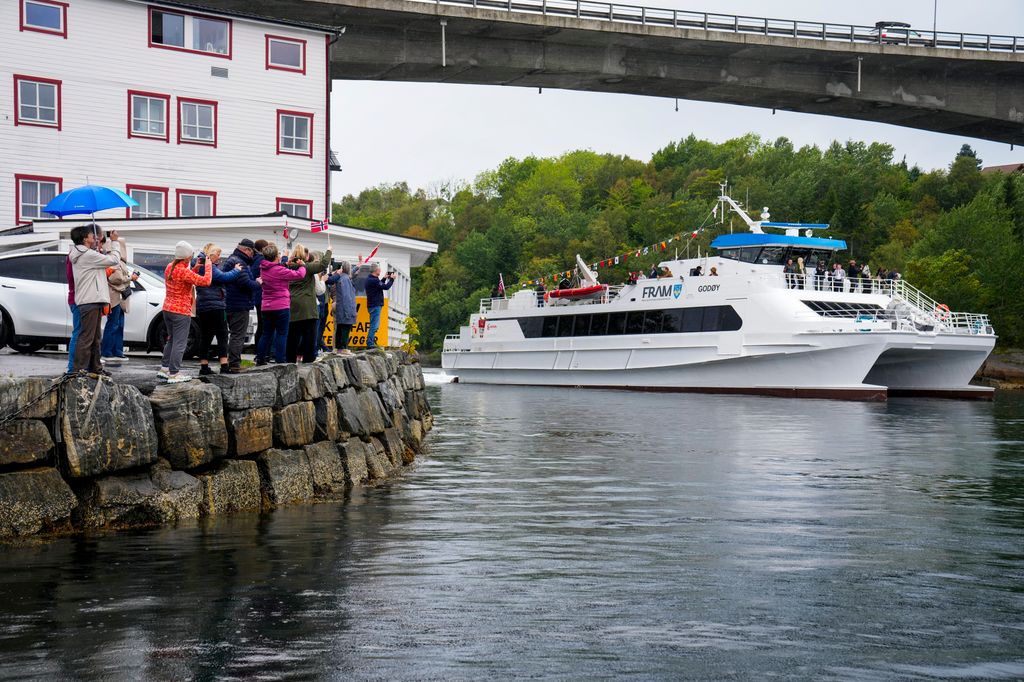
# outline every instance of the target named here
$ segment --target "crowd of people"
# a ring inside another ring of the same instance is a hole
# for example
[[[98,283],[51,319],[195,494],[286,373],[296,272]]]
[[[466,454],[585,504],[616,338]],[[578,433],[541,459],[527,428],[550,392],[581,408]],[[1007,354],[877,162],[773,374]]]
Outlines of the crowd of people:
[[[788,259],[783,269],[788,289],[809,289],[838,292],[847,290],[851,292],[868,293],[885,286],[885,282],[902,279],[900,273],[894,269],[881,268],[873,274],[869,264],[860,265],[852,258],[845,268],[838,261],[828,265],[825,260],[818,260],[813,270],[806,268],[803,258]]]
[[[242,353],[253,308],[257,311],[255,364],[311,362],[326,353],[349,354],[348,343],[358,314],[352,267],[347,261],[331,273],[332,251],[320,253],[295,243],[290,250],[280,251],[276,244],[262,240],[242,239],[226,259],[219,245],[208,243],[197,252],[186,240],[176,243],[173,260],[164,269],[165,295],[162,312],[166,336],[158,376],[173,384],[192,379],[181,370],[193,318],[199,327],[200,375],[212,374],[211,362],[217,360],[221,373],[236,374],[242,372]],[[126,242],[114,230],[105,234],[94,225],[81,225],[71,231],[72,246],[66,263],[73,328],[68,348],[68,373],[86,372],[110,376],[105,366],[115,366],[128,359],[124,354],[124,316],[128,309],[133,283],[140,275],[128,268]],[[382,276],[379,263],[360,264],[365,273],[365,289],[369,319],[366,348],[375,348],[385,291],[396,281],[393,271]],[[330,289],[334,291],[335,327],[333,351],[322,343]]]

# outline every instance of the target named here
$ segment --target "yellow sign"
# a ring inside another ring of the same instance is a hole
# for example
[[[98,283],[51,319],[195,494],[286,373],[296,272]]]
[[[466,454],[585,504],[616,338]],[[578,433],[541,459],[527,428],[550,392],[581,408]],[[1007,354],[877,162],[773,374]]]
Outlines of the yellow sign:
[[[369,331],[369,314],[366,304],[366,296],[356,296],[357,310],[357,323],[352,327],[348,342],[348,348],[365,348]],[[376,346],[381,347],[388,347],[388,312],[389,302],[386,298],[380,313],[380,323],[376,335]],[[334,301],[330,300],[327,319],[324,329],[323,336],[324,343],[330,348],[334,347],[335,320],[334,315]]]

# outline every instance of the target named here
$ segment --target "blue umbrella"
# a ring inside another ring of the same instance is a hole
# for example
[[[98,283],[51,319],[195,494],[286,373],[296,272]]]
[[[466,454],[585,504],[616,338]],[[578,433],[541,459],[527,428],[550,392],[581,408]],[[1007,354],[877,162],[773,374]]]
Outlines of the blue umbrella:
[[[63,192],[52,199],[42,210],[58,217],[89,214],[108,209],[137,207],[139,203],[126,194],[116,189],[95,185],[87,185]]]

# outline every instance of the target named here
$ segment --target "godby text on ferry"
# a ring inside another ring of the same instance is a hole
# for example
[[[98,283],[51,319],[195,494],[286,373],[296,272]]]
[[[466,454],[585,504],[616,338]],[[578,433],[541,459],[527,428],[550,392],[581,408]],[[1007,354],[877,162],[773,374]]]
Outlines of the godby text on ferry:
[[[824,285],[814,273],[817,262],[830,263],[847,244],[842,240],[813,236],[829,226],[771,222],[767,208],[756,222],[728,195],[723,184],[718,207],[735,212],[749,228],[748,232],[720,235],[710,244],[717,254],[660,262],[661,271],[671,275],[618,286],[601,285],[594,271],[577,256],[578,287],[540,295],[528,289],[507,298],[485,298],[467,326],[445,339],[442,357],[443,370],[465,383],[590,387],[689,392],[764,394],[773,396],[877,400],[897,395],[992,399],[993,389],[970,385],[970,381],[994,347],[996,336],[986,314],[952,311],[903,280],[846,279],[841,286]],[[788,260],[803,260],[806,276],[783,271]]]

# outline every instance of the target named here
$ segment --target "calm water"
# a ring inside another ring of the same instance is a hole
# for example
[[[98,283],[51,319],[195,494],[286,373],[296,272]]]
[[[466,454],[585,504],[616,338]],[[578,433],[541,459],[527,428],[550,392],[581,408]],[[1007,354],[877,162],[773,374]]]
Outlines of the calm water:
[[[434,679],[635,677],[643,679],[1016,679],[1024,677],[1024,396],[1001,395],[995,404],[896,399],[887,404],[444,385],[429,388],[437,416],[428,457],[388,486],[356,492],[350,500],[189,527],[64,540],[0,553],[0,677],[137,679],[238,678]]]

